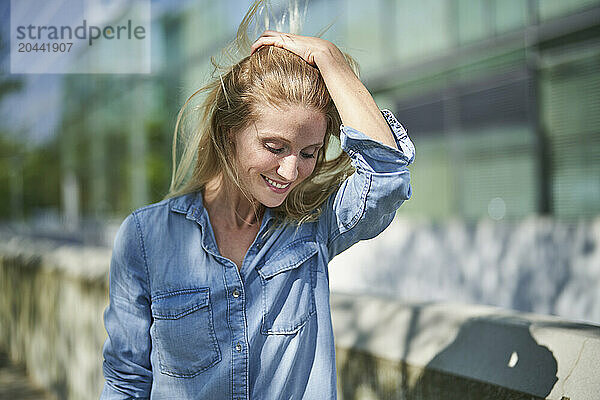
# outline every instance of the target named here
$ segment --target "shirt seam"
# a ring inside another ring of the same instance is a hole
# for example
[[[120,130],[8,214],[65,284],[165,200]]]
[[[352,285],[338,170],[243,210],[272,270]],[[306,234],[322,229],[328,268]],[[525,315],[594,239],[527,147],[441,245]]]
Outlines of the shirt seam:
[[[150,277],[147,259],[146,249],[140,222],[135,211],[132,215],[134,219],[136,225],[136,229],[138,233],[138,238],[144,262],[144,266],[146,275],[146,280],[148,296],[151,297],[150,284]]]
[[[366,180],[361,193],[361,206],[359,210],[351,220],[347,227],[346,225],[343,226],[347,229],[343,231],[338,230],[337,234],[331,238],[328,242],[328,247],[343,234],[344,234],[352,230],[358,223],[362,218],[365,212],[368,194],[370,190],[372,181],[372,174],[365,174]]]
[[[227,326],[229,327],[229,331],[231,338],[232,342],[235,335],[234,334],[234,330],[231,321],[231,312],[229,296],[230,296],[229,287],[227,280],[227,271],[223,271],[222,277],[225,290],[226,302],[227,322]],[[234,357],[233,348],[232,346],[231,353],[230,371],[233,377],[235,372],[234,363]],[[231,384],[230,386],[232,397],[235,393],[234,380],[233,378],[229,380]]]
[[[287,244],[283,247],[274,252],[269,258],[265,258],[265,262],[271,260],[271,258],[275,259],[281,254],[285,254],[285,250],[289,249],[290,247],[295,246],[299,243],[316,243],[311,240],[313,236],[307,235],[292,241]],[[301,262],[295,259],[288,259],[288,261],[277,271],[281,271],[292,266],[296,264],[299,264],[307,260],[303,257]],[[313,251],[310,256],[314,255]]]

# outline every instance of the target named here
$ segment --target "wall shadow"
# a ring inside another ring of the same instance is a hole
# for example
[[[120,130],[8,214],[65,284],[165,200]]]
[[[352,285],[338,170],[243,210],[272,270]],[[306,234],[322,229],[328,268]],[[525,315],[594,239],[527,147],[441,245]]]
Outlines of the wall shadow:
[[[520,318],[500,316],[487,316],[470,319],[462,325],[454,341],[438,354],[428,363],[420,380],[429,382],[434,374],[444,372],[457,376],[454,389],[470,392],[473,386],[468,380],[473,380],[504,388],[509,388],[513,391],[535,396],[543,399],[549,394],[557,381],[557,362],[552,353],[547,347],[538,344],[531,335],[529,329],[531,322]],[[517,392],[509,398],[519,398]],[[469,379],[458,379],[462,376]]]
[[[524,400],[543,399],[551,392],[557,381],[557,362],[552,352],[548,348],[537,343],[530,333],[531,322],[523,318],[495,314],[468,319],[462,323],[454,340],[442,350],[424,367],[417,367],[393,360],[374,356],[367,351],[368,343],[376,333],[371,330],[367,331],[358,321],[360,313],[351,298],[335,302],[337,309],[354,317],[344,320],[344,328],[355,332],[354,345],[350,348],[336,348],[339,385],[338,389],[340,400],[377,399],[427,400],[438,399],[476,400],[485,399],[520,399]],[[441,331],[431,337],[432,324],[444,329],[452,325],[451,321],[440,323],[441,314],[428,309],[431,303],[412,304],[405,334],[398,337],[404,344],[401,359],[406,360],[411,352],[420,351],[414,346],[438,341],[447,334]],[[392,328],[394,324],[389,325],[394,316],[387,314],[386,310],[376,317],[377,326]],[[429,332],[423,332],[425,326]]]

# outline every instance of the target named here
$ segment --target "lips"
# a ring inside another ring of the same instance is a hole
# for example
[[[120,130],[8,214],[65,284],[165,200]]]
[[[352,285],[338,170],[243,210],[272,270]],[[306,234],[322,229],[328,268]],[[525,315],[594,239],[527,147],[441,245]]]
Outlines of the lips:
[[[271,179],[263,175],[260,176],[265,180],[265,181],[267,185],[269,188],[277,193],[283,193],[287,191],[291,185],[291,182],[285,183],[281,183],[277,181]]]

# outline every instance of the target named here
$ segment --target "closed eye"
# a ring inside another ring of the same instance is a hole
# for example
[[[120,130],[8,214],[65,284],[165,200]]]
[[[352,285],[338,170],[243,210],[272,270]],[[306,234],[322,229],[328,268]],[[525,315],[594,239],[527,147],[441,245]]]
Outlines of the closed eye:
[[[275,148],[268,145],[265,145],[265,148],[271,152],[275,154],[279,154],[283,152],[284,150],[284,148]]]
[[[266,149],[274,154],[280,154],[284,152],[285,151],[285,147],[278,148],[265,144],[264,146]],[[303,159],[308,159],[315,158],[317,151],[315,151],[315,152],[311,154],[303,152],[300,152],[301,157],[305,158]]]

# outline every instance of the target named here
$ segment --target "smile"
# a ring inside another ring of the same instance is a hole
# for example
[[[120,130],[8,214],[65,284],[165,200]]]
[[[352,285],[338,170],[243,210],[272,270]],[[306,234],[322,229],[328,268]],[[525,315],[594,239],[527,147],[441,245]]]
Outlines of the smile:
[[[271,188],[272,189],[278,192],[282,192],[286,191],[289,186],[291,185],[291,182],[284,184],[279,183],[263,175],[261,175],[266,182]]]

